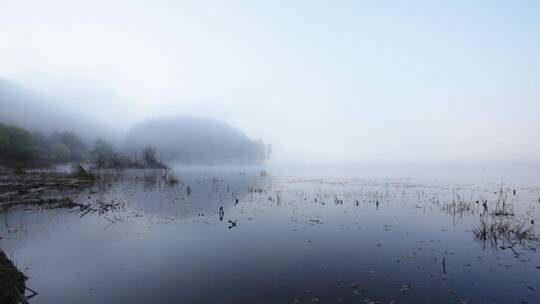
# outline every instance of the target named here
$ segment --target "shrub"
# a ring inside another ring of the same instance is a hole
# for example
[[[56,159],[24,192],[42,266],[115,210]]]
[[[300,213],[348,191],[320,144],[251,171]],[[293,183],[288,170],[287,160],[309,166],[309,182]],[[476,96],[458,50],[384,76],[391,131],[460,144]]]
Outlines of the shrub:
[[[51,151],[51,159],[55,162],[61,163],[69,161],[71,156],[71,152],[68,146],[64,144],[60,143],[57,143],[52,146]]]

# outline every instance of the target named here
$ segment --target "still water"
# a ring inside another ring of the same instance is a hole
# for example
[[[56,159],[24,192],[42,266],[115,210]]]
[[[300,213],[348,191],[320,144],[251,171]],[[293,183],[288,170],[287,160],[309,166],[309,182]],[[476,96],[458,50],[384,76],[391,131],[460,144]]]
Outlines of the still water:
[[[471,303],[540,303],[540,260],[537,223],[540,219],[540,185],[533,180],[510,181],[476,172],[475,179],[459,178],[372,177],[350,174],[293,174],[284,170],[263,172],[259,169],[233,168],[177,168],[174,172],[180,182],[172,185],[164,182],[151,171],[126,171],[105,178],[92,188],[72,195],[79,202],[112,207],[85,214],[72,209],[34,210],[14,209],[0,215],[0,246],[29,277],[27,285],[39,293],[30,303]]]

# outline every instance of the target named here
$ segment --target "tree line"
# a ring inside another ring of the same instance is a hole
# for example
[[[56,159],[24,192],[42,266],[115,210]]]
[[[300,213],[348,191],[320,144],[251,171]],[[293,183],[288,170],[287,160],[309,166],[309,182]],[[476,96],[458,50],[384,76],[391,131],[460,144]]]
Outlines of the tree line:
[[[0,164],[7,166],[33,166],[57,164],[77,162],[91,163],[100,168],[125,168],[129,167],[148,168],[162,168],[166,166],[158,160],[156,149],[150,146],[145,146],[138,152],[132,152],[128,155],[115,150],[110,142],[103,139],[97,139],[91,148],[78,136],[73,132],[54,132],[50,135],[46,135],[40,132],[31,132],[23,128],[16,126],[4,124],[0,122]]]

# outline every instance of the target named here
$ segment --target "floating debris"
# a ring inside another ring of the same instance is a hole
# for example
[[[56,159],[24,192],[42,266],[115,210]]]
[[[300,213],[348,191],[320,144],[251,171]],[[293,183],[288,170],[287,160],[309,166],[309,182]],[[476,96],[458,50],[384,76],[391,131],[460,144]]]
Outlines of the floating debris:
[[[411,285],[404,284],[399,287],[399,291],[402,292],[409,291],[415,289],[415,286]]]

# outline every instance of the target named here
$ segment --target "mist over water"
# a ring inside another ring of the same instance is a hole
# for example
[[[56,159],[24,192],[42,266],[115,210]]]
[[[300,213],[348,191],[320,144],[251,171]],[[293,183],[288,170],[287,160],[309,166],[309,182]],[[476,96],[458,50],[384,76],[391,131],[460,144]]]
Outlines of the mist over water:
[[[359,164],[337,165],[314,165],[310,166],[300,165],[290,165],[286,166],[276,165],[269,166],[274,173],[308,177],[346,177],[371,179],[400,178],[428,182],[440,182],[456,184],[493,183],[504,183],[522,186],[532,186],[540,184],[540,176],[538,173],[540,169],[540,163],[461,163],[439,164]]]
[[[540,4],[533,2],[437,2],[281,1],[84,1],[62,0],[38,1],[0,0],[0,304],[33,303],[294,303],[540,303],[540,125]]]
[[[67,129],[93,136],[115,135],[118,139],[135,124],[148,119],[185,115],[217,119],[243,131],[250,138],[261,138],[275,147],[271,163],[329,164],[364,163],[528,162],[539,161],[540,143],[532,139],[540,132],[538,94],[540,63],[537,54],[540,48],[537,4],[498,3],[490,7],[481,3],[426,4],[416,3],[387,4],[306,2],[262,4],[238,1],[209,3],[157,1],[149,3],[94,1],[88,4],[77,1],[55,0],[47,3],[39,2],[2,1],[0,13],[0,77],[36,94],[32,103],[1,94],[2,120],[59,130]]]

